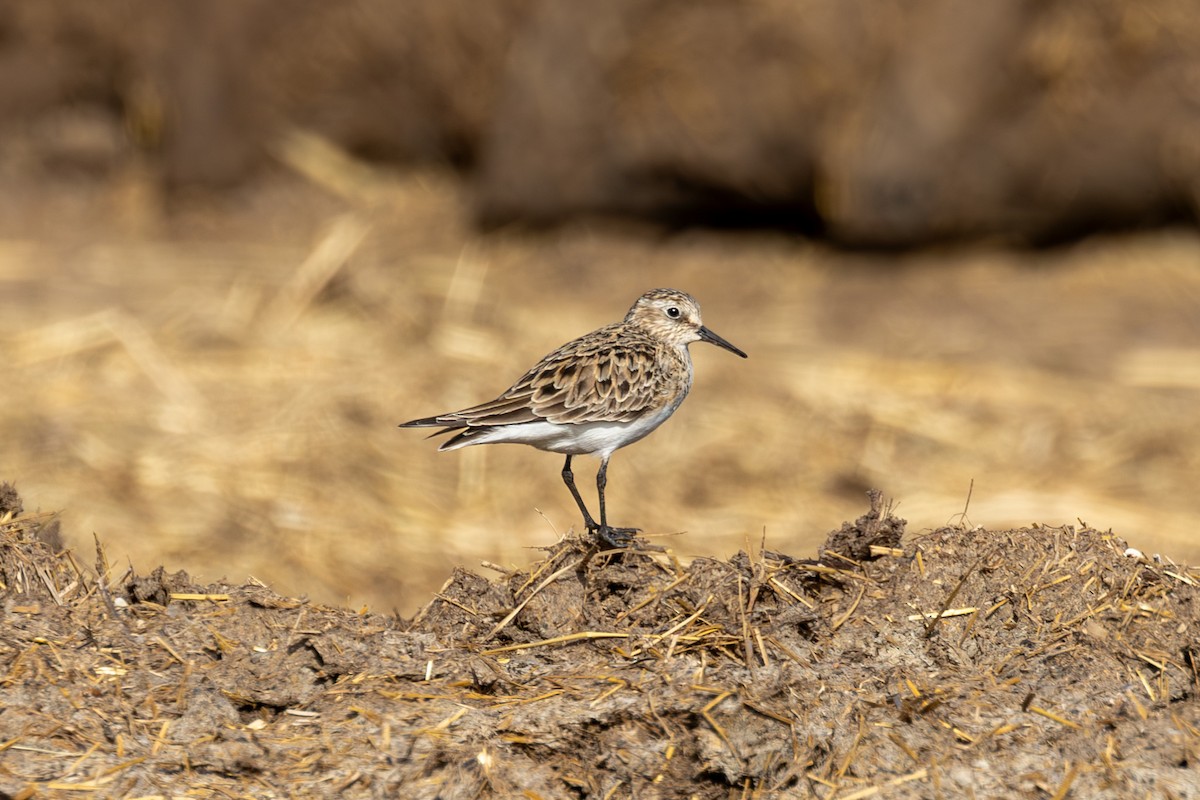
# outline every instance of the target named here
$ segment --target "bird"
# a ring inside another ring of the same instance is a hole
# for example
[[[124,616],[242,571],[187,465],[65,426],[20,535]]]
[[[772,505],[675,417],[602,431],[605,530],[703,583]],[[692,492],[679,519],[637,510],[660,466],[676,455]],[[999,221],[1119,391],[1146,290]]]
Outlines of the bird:
[[[398,425],[402,428],[441,427],[429,437],[454,434],[437,448],[440,452],[481,444],[518,443],[566,456],[561,476],[583,516],[585,527],[599,542],[617,548],[629,545],[641,529],[609,526],[605,495],[609,459],[615,451],[649,436],[677,410],[692,386],[694,369],[688,345],[697,341],[711,343],[746,359],[748,354],[703,325],[699,303],[691,295],[675,289],[661,288],[646,292],[635,301],[622,321],[608,325],[574,339],[549,353],[495,399],[457,411],[416,419]],[[584,455],[597,457],[600,462],[596,477],[600,519],[593,518],[575,483],[571,459]]]

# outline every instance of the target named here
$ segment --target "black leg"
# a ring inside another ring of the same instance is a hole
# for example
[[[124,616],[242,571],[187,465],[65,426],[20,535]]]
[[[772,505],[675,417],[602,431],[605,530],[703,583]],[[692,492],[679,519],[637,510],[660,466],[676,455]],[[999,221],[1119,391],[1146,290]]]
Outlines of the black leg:
[[[570,491],[578,506],[584,518],[586,528],[590,532],[598,531],[598,526],[590,514],[576,486],[571,468],[572,456],[567,455],[562,472],[562,477],[567,487]],[[601,512],[603,517],[603,497],[601,494]]]
[[[596,477],[596,482],[599,501],[600,517],[600,522],[601,528],[607,528],[605,496],[605,491],[607,483],[607,473],[608,459],[602,459]]]
[[[596,482],[599,501],[600,515],[600,524],[596,532],[600,539],[614,547],[624,547],[634,538],[639,529],[633,528],[610,528],[607,523],[605,496],[605,490],[607,483],[607,476],[608,458],[603,458],[597,473]]]

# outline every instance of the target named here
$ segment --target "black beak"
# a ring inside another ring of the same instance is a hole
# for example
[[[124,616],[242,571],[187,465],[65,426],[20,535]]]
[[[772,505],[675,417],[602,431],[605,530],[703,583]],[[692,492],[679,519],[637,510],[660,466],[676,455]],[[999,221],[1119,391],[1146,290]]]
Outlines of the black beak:
[[[721,347],[743,358],[748,358],[747,354],[720,336],[704,326],[701,326],[698,333],[701,340]]]

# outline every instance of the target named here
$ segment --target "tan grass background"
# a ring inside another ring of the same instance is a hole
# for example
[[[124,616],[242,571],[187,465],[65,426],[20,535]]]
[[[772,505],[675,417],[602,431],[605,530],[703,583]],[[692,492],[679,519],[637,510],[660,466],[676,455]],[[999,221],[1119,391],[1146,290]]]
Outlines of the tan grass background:
[[[882,487],[915,529],[939,526],[962,512],[973,481],[968,520],[991,527],[1083,521],[1115,530],[1146,551],[1200,561],[1196,483],[1200,476],[1200,237],[1191,229],[1102,237],[1040,252],[984,244],[910,254],[846,253],[779,233],[673,232],[612,223],[583,223],[553,232],[475,232],[458,179],[435,171],[385,174],[348,161],[319,142],[298,138],[282,149],[280,173],[224,199],[188,199],[167,208],[135,171],[113,182],[34,185],[0,216],[0,340],[6,372],[0,416],[0,478],[15,481],[28,506],[60,510],[68,542],[89,550],[93,532],[107,544],[110,560],[188,570],[201,580],[255,576],[285,593],[411,613],[458,565],[525,564],[579,520],[559,477],[560,457],[510,445],[444,453],[396,423],[489,399],[557,344],[620,317],[645,288],[674,285],[699,297],[709,326],[751,354],[748,362],[700,344],[693,348],[698,376],[692,395],[669,425],[613,458],[609,490],[611,519],[643,528],[682,555],[728,554],[765,536],[769,548],[805,555],[832,528],[862,512],[866,487]],[[589,500],[593,462],[581,460],[578,471]]]

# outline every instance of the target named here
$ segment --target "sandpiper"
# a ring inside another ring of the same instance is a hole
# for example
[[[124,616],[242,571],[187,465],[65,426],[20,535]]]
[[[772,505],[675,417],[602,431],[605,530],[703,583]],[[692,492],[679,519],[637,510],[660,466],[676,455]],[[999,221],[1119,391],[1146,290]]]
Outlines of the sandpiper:
[[[639,297],[623,320],[570,341],[547,355],[496,399],[459,411],[408,421],[399,427],[443,427],[432,436],[455,432],[438,450],[451,450],[473,445],[516,442],[567,456],[561,475],[581,512],[587,529],[608,546],[626,546],[640,529],[608,526],[604,494],[608,462],[614,451],[644,438],[670,417],[687,395],[693,381],[693,365],[687,345],[698,340],[713,343],[746,359],[747,354],[703,325],[698,302],[688,294],[674,289],[654,289]],[[592,517],[575,484],[571,466],[574,455],[592,455],[601,459],[596,479],[599,502],[599,523]]]

